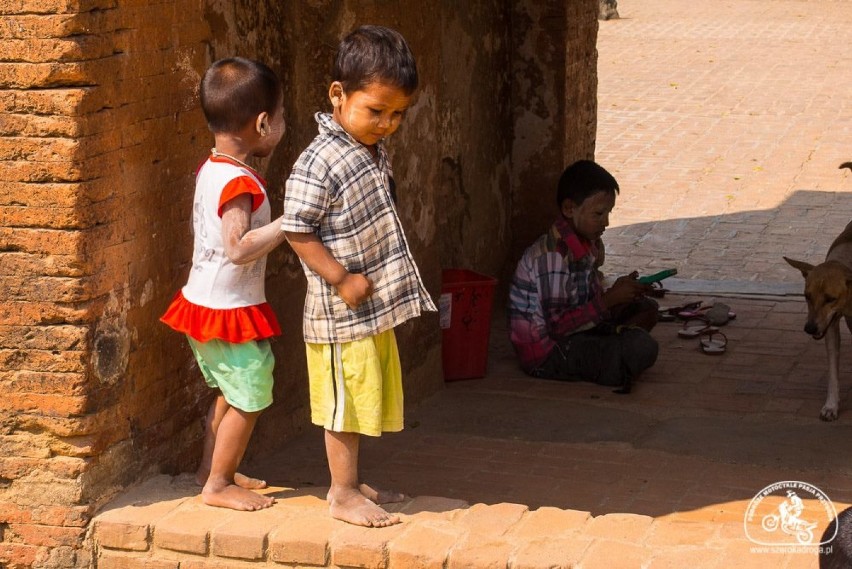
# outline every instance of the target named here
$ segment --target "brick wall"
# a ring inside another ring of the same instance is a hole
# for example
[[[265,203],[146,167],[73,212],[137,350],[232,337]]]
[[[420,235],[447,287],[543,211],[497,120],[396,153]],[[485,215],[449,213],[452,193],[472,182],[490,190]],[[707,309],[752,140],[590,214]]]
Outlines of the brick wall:
[[[176,225],[185,233],[191,167],[203,151],[206,129],[190,95],[207,60],[202,40],[209,34],[197,1],[121,2],[110,0],[4,0],[0,2],[0,278],[0,488],[0,567],[67,567],[87,565],[86,553],[80,548],[91,513],[123,487],[168,457],[181,455],[191,439],[183,433],[198,430],[200,389],[179,379],[186,374],[186,360],[165,348],[174,343],[156,323],[155,300],[172,286],[172,267],[185,265],[189,251],[188,241],[173,239]]]
[[[393,3],[359,0],[335,2],[280,2],[276,0],[0,0],[0,271],[0,567],[81,568],[91,563],[84,539],[91,515],[123,489],[154,474],[192,470],[199,456],[203,413],[210,400],[184,340],[157,321],[176,290],[185,282],[191,253],[190,212],[194,169],[213,143],[195,99],[198,80],[210,61],[233,54],[263,59],[281,74],[286,86],[287,137],[273,156],[258,165],[268,179],[274,216],[280,213],[288,166],[316,133],[313,112],[328,109],[326,93],[333,49],[344,32],[363,22],[395,26],[409,39],[421,72],[421,93],[391,145],[403,221],[429,291],[439,294],[441,268],[456,265],[495,275],[505,273],[525,212],[540,211],[540,190],[570,159],[589,154],[593,144],[594,44],[596,3],[478,0],[463,10],[447,2]],[[274,406],[262,416],[248,453],[275,452],[280,444],[310,426],[300,324],[305,280],[292,252],[285,246],[270,255],[266,292],[286,331],[274,345],[277,367]],[[409,403],[414,403],[442,387],[438,316],[427,315],[398,329]]]

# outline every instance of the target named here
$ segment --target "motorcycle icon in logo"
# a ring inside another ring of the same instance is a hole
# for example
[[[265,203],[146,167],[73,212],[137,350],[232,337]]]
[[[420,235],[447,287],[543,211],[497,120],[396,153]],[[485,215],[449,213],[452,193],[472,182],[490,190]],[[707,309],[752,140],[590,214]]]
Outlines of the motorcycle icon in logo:
[[[811,544],[814,537],[813,530],[817,527],[817,523],[803,520],[799,517],[804,510],[804,505],[800,497],[793,490],[787,490],[787,499],[778,506],[778,513],[764,514],[761,524],[763,529],[771,533],[780,528],[784,533],[795,537],[800,544],[805,545]]]

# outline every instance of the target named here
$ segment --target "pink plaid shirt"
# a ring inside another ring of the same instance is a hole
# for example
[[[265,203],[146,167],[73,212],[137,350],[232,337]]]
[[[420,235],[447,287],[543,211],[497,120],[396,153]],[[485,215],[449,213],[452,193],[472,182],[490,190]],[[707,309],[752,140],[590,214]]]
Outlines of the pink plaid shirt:
[[[553,348],[558,338],[593,328],[608,314],[602,300],[603,290],[595,263],[599,247],[578,236],[561,216],[547,233],[543,235],[526,250],[518,264],[510,289],[508,310],[510,337],[523,369],[529,371],[541,365]]]

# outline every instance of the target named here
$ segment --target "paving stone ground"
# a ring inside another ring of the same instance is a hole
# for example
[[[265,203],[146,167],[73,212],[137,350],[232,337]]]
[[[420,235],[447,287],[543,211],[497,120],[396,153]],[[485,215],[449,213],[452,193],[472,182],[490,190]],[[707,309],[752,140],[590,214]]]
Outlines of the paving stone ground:
[[[802,333],[806,304],[796,292],[802,277],[780,260],[782,255],[817,261],[852,215],[852,177],[837,165],[851,159],[852,2],[769,0],[685,2],[678,0],[620,0],[620,19],[601,22],[599,45],[600,96],[597,159],[615,173],[623,189],[605,241],[612,273],[677,266],[681,280],[661,303],[673,305],[691,299],[727,302],[738,315],[722,329],[730,340],[725,354],[713,357],[699,352],[697,341],[677,337],[678,323],[662,323],[652,332],[662,345],[659,360],[626,396],[589,384],[532,380],[519,373],[508,344],[502,310],[496,309],[486,378],[454,382],[407,412],[405,432],[364,441],[362,468],[365,479],[406,492],[411,497],[398,507],[403,524],[372,531],[329,520],[323,499],[328,483],[320,430],[311,429],[273,454],[254,457],[245,470],[270,481],[278,503],[267,512],[239,513],[203,506],[188,476],[155,478],[121,498],[96,520],[93,535],[99,568],[226,569],[299,566],[398,567],[762,568],[785,569],[817,567],[813,548],[762,547],[749,540],[761,530],[745,516],[757,493],[775,483],[799,480],[824,492],[838,511],[852,504],[849,440],[852,436],[852,408],[849,334],[843,330],[841,416],[829,424],[817,418],[825,397],[826,369],[824,346]],[[800,490],[817,535],[828,524],[821,502]],[[775,511],[782,498],[767,496],[760,514]]]
[[[365,480],[403,491],[411,497],[398,507],[404,523],[391,529],[366,530],[329,519],[323,498],[328,484],[321,432],[314,428],[273,454],[255,457],[243,470],[268,479],[278,503],[262,513],[239,513],[203,506],[189,476],[159,477],[128,494],[97,519],[94,535],[101,567],[132,567],[155,559],[163,567],[234,568],[266,566],[436,567],[725,568],[732,567],[815,568],[817,558],[813,549],[765,551],[748,539],[746,525],[755,536],[760,529],[745,520],[749,505],[761,490],[775,483],[797,480],[822,490],[838,511],[852,504],[852,472],[849,468],[849,441],[852,436],[852,399],[848,382],[843,385],[840,418],[829,424],[817,418],[826,393],[824,347],[801,332],[805,306],[801,298],[669,295],[661,301],[674,304],[693,299],[728,303],[738,316],[722,328],[730,340],[725,355],[709,357],[698,350],[697,341],[678,338],[679,323],[662,323],[652,332],[662,345],[659,363],[644,374],[629,396],[593,385],[529,379],[518,373],[501,315],[495,315],[487,378],[450,382],[445,389],[408,412],[405,432],[363,441],[362,469]],[[801,491],[817,539],[829,522],[814,494]],[[776,511],[781,498],[770,495],[763,513]],[[840,369],[844,378],[852,375],[848,357]]]
[[[618,9],[621,19],[601,22],[598,45],[599,99],[596,159],[613,172],[623,188],[606,238],[609,265],[614,269],[675,266],[685,278],[794,282],[800,276],[781,260],[781,256],[821,261],[832,240],[852,218],[852,180],[849,170],[838,170],[839,164],[852,160],[852,99],[848,96],[852,79],[852,3],[843,1],[757,0],[682,2],[678,0],[620,0]]]

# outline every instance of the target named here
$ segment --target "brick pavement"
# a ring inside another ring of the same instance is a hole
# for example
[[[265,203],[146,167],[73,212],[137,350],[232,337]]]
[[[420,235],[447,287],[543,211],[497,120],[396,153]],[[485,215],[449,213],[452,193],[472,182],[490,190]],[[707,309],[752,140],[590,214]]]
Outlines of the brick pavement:
[[[99,568],[132,567],[154,560],[164,568],[232,568],[296,566],[397,567],[477,567],[684,568],[772,567],[776,569],[815,567],[814,552],[754,552],[743,525],[748,504],[761,489],[779,481],[796,480],[820,487],[839,510],[852,504],[852,479],[846,450],[852,431],[852,401],[848,384],[843,385],[840,420],[826,424],[817,418],[825,396],[825,364],[822,344],[808,339],[801,330],[805,308],[801,298],[725,297],[738,316],[723,328],[730,341],[726,354],[716,357],[701,354],[695,341],[677,337],[678,323],[661,323],[653,332],[662,347],[659,363],[646,373],[630,395],[619,395],[594,385],[533,380],[518,374],[500,315],[494,322],[487,378],[449,383],[447,388],[408,412],[405,432],[364,441],[362,463],[364,478],[385,487],[404,490],[411,498],[399,506],[404,523],[391,529],[366,530],[329,519],[323,499],[328,483],[321,432],[313,428],[272,455],[253,457],[244,470],[269,480],[278,502],[272,509],[257,513],[234,512],[202,506],[189,476],[156,478],[124,497],[96,520],[94,533]],[[820,534],[829,520],[816,517],[817,501],[802,494]],[[852,374],[848,357],[840,370],[844,378]],[[670,295],[663,302],[677,303],[687,298]]]
[[[682,277],[717,283],[739,316],[724,328],[731,344],[720,358],[701,355],[695,342],[676,337],[677,323],[661,323],[653,333],[661,341],[661,358],[627,397],[595,386],[530,380],[516,370],[500,315],[495,318],[487,379],[456,382],[408,412],[405,432],[364,442],[362,465],[365,478],[413,496],[399,507],[403,525],[377,530],[354,528],[328,518],[323,498],[328,482],[319,430],[311,429],[273,455],[253,457],[245,469],[270,480],[278,502],[268,512],[242,513],[204,507],[187,477],[158,477],[121,498],[95,521],[93,535],[99,568],[230,568],[300,566],[405,567],[757,568],[790,569],[816,566],[813,553],[751,551],[743,516],[757,491],[777,481],[800,480],[823,489],[838,509],[852,504],[852,480],[846,451],[852,428],[852,399],[847,382],[842,383],[841,418],[830,424],[817,420],[825,395],[824,347],[803,335],[804,303],[798,296],[747,295],[741,281],[757,282],[764,293],[779,283],[795,286],[801,277],[778,260],[782,254],[816,260],[852,214],[852,181],[836,166],[849,158],[850,113],[847,92],[852,2],[761,0],[685,4],[677,0],[620,0],[621,19],[601,23],[598,159],[615,172],[624,188],[607,239],[610,271],[678,266]],[[843,358],[841,377],[852,375],[848,358]],[[670,294],[665,303],[688,298]],[[817,501],[805,499],[812,515]],[[698,298],[713,301],[707,289]]]
[[[800,276],[781,260],[781,255],[819,261],[834,238],[852,217],[852,176],[838,164],[852,159],[852,73],[852,3],[831,1],[763,0],[684,2],[677,0],[620,0],[621,19],[601,22],[598,43],[599,101],[596,159],[613,171],[622,189],[606,239],[610,269],[625,271],[676,266],[686,278],[795,282]]]

